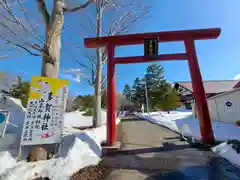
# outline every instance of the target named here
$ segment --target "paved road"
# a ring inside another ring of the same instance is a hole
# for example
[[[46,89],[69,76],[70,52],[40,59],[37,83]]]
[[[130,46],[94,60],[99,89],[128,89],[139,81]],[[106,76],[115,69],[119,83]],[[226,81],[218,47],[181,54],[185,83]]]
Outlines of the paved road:
[[[213,179],[222,180],[235,180],[240,179],[240,172],[223,159],[215,157],[215,156],[212,152],[202,149],[195,149],[185,142],[181,141],[179,135],[165,128],[148,122],[143,120],[127,120],[122,123],[122,134],[121,138],[122,142],[121,152],[113,153],[104,158],[104,164],[113,169],[106,180],[153,180],[157,179],[170,180],[215,180]]]

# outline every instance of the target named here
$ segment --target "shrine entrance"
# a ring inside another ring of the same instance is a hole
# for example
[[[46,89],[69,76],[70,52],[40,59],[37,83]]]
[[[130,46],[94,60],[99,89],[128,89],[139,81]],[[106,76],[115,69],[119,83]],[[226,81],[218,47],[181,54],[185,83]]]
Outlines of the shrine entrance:
[[[219,28],[214,28],[212,29],[188,30],[180,31],[158,32],[152,33],[134,34],[114,36],[97,38],[88,38],[84,40],[85,47],[90,48],[106,47],[108,52],[107,75],[107,145],[110,146],[114,145],[116,142],[116,91],[115,68],[115,64],[143,63],[157,61],[182,60],[187,60],[188,62],[191,77],[193,89],[193,94],[195,98],[198,116],[200,124],[201,137],[203,142],[210,144],[214,143],[214,137],[205,92],[203,85],[202,78],[198,62],[195,46],[195,40],[199,40],[216,39],[220,35],[221,29]],[[137,45],[140,44],[144,44],[144,56],[124,57],[119,57],[115,58],[114,51],[116,46]],[[170,42],[176,42],[179,41],[183,41],[184,42],[186,53],[168,54],[158,54],[158,47],[159,43]]]

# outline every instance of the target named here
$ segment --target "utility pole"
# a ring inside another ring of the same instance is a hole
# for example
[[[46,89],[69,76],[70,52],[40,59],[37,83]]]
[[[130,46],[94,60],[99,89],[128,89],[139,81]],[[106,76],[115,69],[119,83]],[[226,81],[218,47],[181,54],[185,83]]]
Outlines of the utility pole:
[[[146,106],[148,114],[149,112],[149,108],[148,101],[148,97],[147,84],[147,78],[145,74],[145,92]]]

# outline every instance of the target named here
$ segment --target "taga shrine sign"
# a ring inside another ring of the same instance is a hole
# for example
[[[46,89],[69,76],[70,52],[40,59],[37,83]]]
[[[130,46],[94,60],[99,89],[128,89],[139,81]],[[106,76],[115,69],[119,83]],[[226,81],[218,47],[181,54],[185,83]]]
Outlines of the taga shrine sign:
[[[21,141],[20,146],[29,145],[51,144],[60,143],[64,126],[63,122],[64,118],[64,114],[66,106],[68,90],[68,86],[69,82],[66,80],[62,80],[53,78],[39,77],[32,77],[31,87],[28,99],[27,111],[26,114],[22,131]]]

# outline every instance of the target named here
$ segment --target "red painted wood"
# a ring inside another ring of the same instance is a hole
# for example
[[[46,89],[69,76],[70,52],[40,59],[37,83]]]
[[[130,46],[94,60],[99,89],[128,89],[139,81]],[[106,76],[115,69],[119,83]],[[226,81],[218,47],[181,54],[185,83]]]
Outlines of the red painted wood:
[[[108,53],[107,72],[107,145],[110,146],[114,145],[116,142],[116,90],[115,73],[114,54],[114,45],[109,44],[107,47]]]
[[[164,32],[148,33],[140,34],[124,35],[107,37],[95,38],[90,38],[84,39],[84,43],[86,47],[90,48],[94,48],[103,46],[107,46],[108,50],[108,61],[107,68],[108,72],[107,99],[107,144],[110,146],[115,144],[116,140],[116,102],[115,67],[116,63],[122,64],[123,63],[137,63],[154,61],[163,60],[167,60],[188,59],[189,66],[197,107],[197,109],[200,121],[200,125],[202,140],[210,144],[214,143],[214,139],[209,112],[201,75],[200,69],[198,64],[194,41],[195,40],[216,39],[220,35],[221,29],[219,28],[214,28],[212,29],[204,29],[196,30],[178,31]],[[140,44],[144,44],[144,38],[155,38],[158,37],[160,42],[184,41],[187,53],[173,54],[166,54],[160,55],[156,58],[152,58],[140,56],[134,57],[125,57],[115,58],[114,62],[114,47],[119,46]]]
[[[207,99],[205,93],[200,70],[197,58],[194,41],[190,39],[185,41],[185,46],[188,57],[188,62],[192,81],[192,85],[194,93],[194,95],[197,106],[196,106],[199,119],[201,135],[203,141],[209,144],[213,144],[214,140],[214,137],[212,127],[211,120],[207,103]]]
[[[185,53],[181,53],[177,54],[163,54],[156,57],[137,56],[131,57],[119,57],[114,59],[114,63],[117,64],[121,64],[138,63],[144,63],[149,62],[160,61],[177,60],[187,60],[187,54]]]
[[[84,43],[87,48],[94,48],[108,45],[110,43],[114,44],[115,46],[134,45],[139,44],[143,44],[144,42],[144,38],[153,38],[157,37],[159,38],[159,42],[183,41],[190,38],[190,39],[199,40],[211,39],[215,39],[220,35],[221,29],[219,28],[215,28],[211,29],[207,29],[189,30],[176,31],[160,32],[146,33],[140,34],[136,34],[122,35],[105,37],[97,38],[88,38],[84,39]]]

